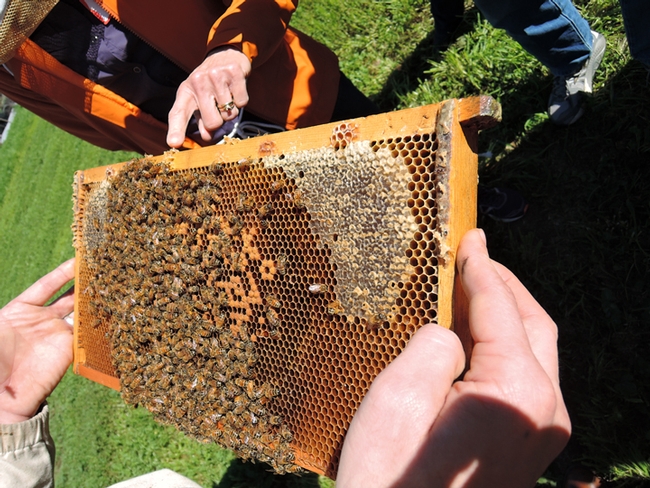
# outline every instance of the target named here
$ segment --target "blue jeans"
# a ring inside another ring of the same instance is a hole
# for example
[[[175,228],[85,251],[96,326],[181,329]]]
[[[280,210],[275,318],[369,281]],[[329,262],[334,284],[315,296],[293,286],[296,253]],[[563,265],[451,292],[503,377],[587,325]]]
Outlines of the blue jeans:
[[[476,5],[486,18],[494,27],[503,29],[525,49],[534,56],[556,76],[567,76],[576,73],[590,56],[592,45],[592,36],[589,25],[577,10],[570,0],[475,0]],[[628,0],[632,2],[640,3],[648,0]]]
[[[650,68],[650,3],[646,0],[619,0],[622,9],[622,13],[628,42],[631,54],[637,60],[643,63]]]

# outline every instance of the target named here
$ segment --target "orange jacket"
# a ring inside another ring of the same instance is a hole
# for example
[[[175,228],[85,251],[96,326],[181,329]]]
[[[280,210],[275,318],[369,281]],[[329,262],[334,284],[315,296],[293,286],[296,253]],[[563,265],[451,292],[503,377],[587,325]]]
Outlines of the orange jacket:
[[[337,95],[339,78],[338,59],[328,48],[296,30],[288,27],[289,20],[299,0],[237,0],[220,2],[215,0],[193,0],[183,3],[173,0],[104,0],[99,2],[117,20],[189,73],[201,63],[208,52],[220,46],[231,45],[241,50],[253,64],[247,84],[250,100],[246,110],[266,120],[291,129],[321,124],[330,121]],[[0,67],[0,91],[19,104],[70,133],[101,147],[113,150],[122,149],[158,155],[169,148],[165,143],[167,126],[114,93],[65,67],[28,39],[6,65],[12,74]],[[184,148],[198,147],[196,143],[186,138]]]

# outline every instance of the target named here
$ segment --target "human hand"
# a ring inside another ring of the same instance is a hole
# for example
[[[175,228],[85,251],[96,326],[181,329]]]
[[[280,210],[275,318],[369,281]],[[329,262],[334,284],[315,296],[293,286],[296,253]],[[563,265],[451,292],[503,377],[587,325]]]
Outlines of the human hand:
[[[62,378],[72,359],[73,327],[63,319],[73,311],[74,299],[71,289],[50,305],[44,306],[47,301],[70,280],[74,278],[74,258],[65,262],[35,283],[0,310],[0,424],[17,423],[31,418]]]
[[[465,362],[462,346],[454,333],[436,325],[426,325],[416,333],[404,351],[376,378],[353,419],[344,442],[337,479],[338,488],[367,486],[378,487],[532,487],[547,466],[562,449],[570,436],[570,421],[559,387],[557,345],[557,328],[552,320],[513,274],[504,267],[490,260],[482,231],[472,229],[460,243],[457,262],[463,286],[469,301],[469,321],[474,343],[469,369],[461,380],[454,382],[463,369]]]
[[[212,132],[218,129],[226,121],[234,119],[238,116],[239,109],[247,104],[249,99],[246,87],[246,79],[251,70],[251,64],[246,55],[236,49],[229,47],[224,47],[209,55],[190,75],[179,87],[174,104],[169,112],[167,142],[170,147],[177,148],[181,147],[185,139],[186,129],[193,113],[197,111],[198,125],[201,136],[204,141],[210,141]]]

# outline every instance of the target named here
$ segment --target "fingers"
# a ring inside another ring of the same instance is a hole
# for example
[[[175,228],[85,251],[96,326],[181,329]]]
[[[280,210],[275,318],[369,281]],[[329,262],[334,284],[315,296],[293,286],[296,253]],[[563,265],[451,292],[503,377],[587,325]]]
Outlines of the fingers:
[[[244,54],[232,48],[226,47],[215,52],[206,58],[179,87],[176,100],[169,114],[167,142],[171,147],[180,147],[184,141],[186,129],[192,114],[198,111],[198,121],[199,131],[203,140],[210,141],[213,132],[223,125],[224,121],[235,119],[239,114],[239,109],[248,103],[248,95],[246,87],[246,78],[250,72],[250,62]]]
[[[570,429],[570,423],[569,416],[563,401],[560,386],[557,344],[558,333],[556,324],[513,273],[502,265],[495,263],[497,270],[513,293],[516,299],[520,315],[529,340],[530,346],[535,357],[548,377],[551,379],[556,396],[559,400],[556,412],[556,424]]]
[[[557,327],[553,320],[512,272],[498,263],[494,263],[498,272],[515,297],[520,315],[533,353],[549,376],[559,383],[559,378],[557,350]]]
[[[461,242],[458,255],[463,285],[470,300],[474,302],[477,320],[473,320],[472,329],[484,339],[488,339],[487,334],[491,332],[500,336],[499,341],[508,340],[506,333],[516,341],[524,340],[551,379],[558,383],[557,335],[556,325],[540,305],[512,272],[500,264],[490,260],[485,245],[484,234],[477,229],[469,232]],[[483,331],[487,327],[491,328],[487,331]],[[491,303],[489,307],[483,306]],[[493,313],[498,309],[498,314]]]
[[[48,309],[49,308],[55,317],[60,318],[64,318],[73,312],[74,308],[74,287],[73,287],[62,295],[49,305]]]
[[[61,264],[55,269],[40,279],[31,286],[11,302],[21,302],[38,306],[42,306],[56,294],[66,283],[74,278],[75,270],[75,261],[74,258]]]
[[[555,324],[518,279],[503,266],[490,260],[486,249],[484,234],[479,229],[468,232],[461,242],[458,253],[458,265],[464,289],[470,302],[470,329],[476,342],[472,356],[470,371],[467,376],[478,380],[493,377],[508,378],[514,386],[524,378],[524,383],[537,382],[537,391],[542,392],[541,386],[544,381],[554,390],[556,403],[551,404],[558,425],[569,425],[568,417],[562,399],[559,383],[557,345],[557,332]],[[513,390],[522,389],[518,387],[510,386]]]
[[[492,351],[498,353],[501,348],[504,353],[529,349],[528,342],[518,309],[516,300],[514,295],[499,274],[487,251],[483,230],[475,229],[468,232],[462,239],[458,249],[457,264],[463,287],[468,298],[470,306],[469,315],[471,335],[477,343],[496,345],[498,350]]]
[[[185,139],[186,129],[192,115],[197,107],[194,97],[191,91],[182,89],[182,84],[177,93],[176,99],[168,115],[168,126],[167,143],[170,147],[177,148],[181,147]]]

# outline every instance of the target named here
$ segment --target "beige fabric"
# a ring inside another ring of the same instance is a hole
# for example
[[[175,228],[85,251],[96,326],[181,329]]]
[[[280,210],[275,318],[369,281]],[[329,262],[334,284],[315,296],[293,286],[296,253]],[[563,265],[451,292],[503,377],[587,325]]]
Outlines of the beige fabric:
[[[175,472],[168,469],[162,469],[157,471],[124,481],[110,486],[109,488],[200,488],[202,487],[189,479]]]
[[[20,423],[6,425],[0,424],[0,488],[49,488],[53,486],[54,444],[49,432],[49,413],[47,405],[44,405],[40,411],[32,418]]]
[[[18,48],[31,34],[58,2],[58,0],[7,0],[4,15],[0,24],[0,65],[12,58]]]
[[[0,424],[0,488],[54,488],[53,470],[55,453],[54,444],[49,431],[49,408],[45,403],[39,412],[32,418],[26,421],[14,424]],[[201,488],[201,486],[189,479],[168,469],[161,470],[144,475],[113,485],[108,488]]]

